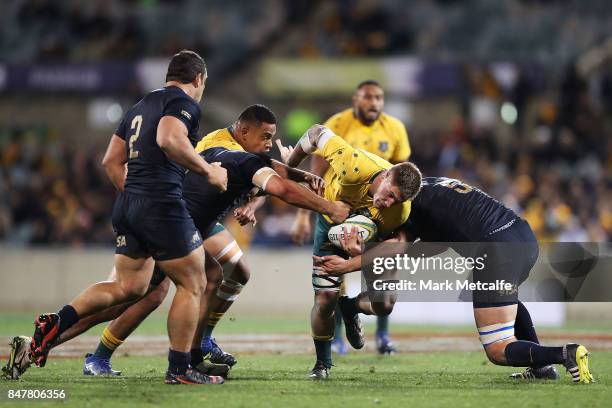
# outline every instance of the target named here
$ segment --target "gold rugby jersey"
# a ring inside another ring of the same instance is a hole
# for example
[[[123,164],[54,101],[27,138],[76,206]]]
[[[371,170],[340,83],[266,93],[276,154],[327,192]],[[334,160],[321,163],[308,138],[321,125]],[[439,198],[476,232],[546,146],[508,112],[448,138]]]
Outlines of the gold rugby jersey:
[[[411,153],[408,136],[405,127],[401,121],[394,117],[385,113],[381,113],[378,119],[369,126],[364,125],[353,113],[353,109],[349,108],[334,115],[323,124],[329,128],[337,135],[343,138],[352,146],[374,154],[392,163],[396,163],[407,161]]]
[[[381,237],[388,235],[407,220],[410,213],[411,205],[410,201],[395,204],[388,208],[380,210],[374,207],[372,199],[368,194],[372,182],[377,174],[392,167],[391,163],[373,154],[357,148],[353,148],[348,142],[336,135],[327,141],[321,153],[331,167],[325,177],[325,198],[331,201],[344,201],[350,205],[352,212],[363,213],[377,223]],[[329,221],[329,217],[324,217]]]
[[[235,140],[228,127],[228,128],[219,129],[212,132],[208,134],[199,141],[195,148],[198,153],[200,153],[205,150],[214,147],[222,147],[231,150],[240,151],[244,151],[241,145]]]

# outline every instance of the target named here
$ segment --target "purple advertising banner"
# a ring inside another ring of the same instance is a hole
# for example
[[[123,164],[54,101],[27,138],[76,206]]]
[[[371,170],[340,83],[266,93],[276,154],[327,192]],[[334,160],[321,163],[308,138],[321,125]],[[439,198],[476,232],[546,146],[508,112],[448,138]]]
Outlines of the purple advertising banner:
[[[136,71],[133,63],[108,62],[107,63],[85,64],[52,64],[30,65],[10,65],[0,67],[0,91],[7,92],[38,92],[61,93],[91,93],[102,94],[128,92],[136,87]]]

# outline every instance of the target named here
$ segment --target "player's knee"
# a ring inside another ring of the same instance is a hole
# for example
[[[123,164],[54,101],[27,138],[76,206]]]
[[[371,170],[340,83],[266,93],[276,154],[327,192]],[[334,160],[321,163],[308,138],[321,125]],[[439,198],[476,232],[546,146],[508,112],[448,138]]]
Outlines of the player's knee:
[[[215,265],[207,265],[206,272],[206,281],[205,292],[208,294],[213,292],[217,290],[221,284],[223,279],[223,275],[221,267],[215,261]]]
[[[372,309],[377,316],[386,316],[390,315],[393,310],[395,302],[385,301],[387,302],[372,302],[371,305]]]
[[[193,257],[189,263],[184,267],[184,271],[181,275],[181,282],[175,284],[179,285],[199,296],[204,293],[208,280],[204,262],[202,262],[203,257],[197,256],[199,257]]]
[[[126,301],[132,301],[137,300],[141,298],[146,294],[148,287],[148,283],[143,283],[135,281],[130,281],[126,282],[120,282],[122,292]]]
[[[320,313],[325,314],[332,314],[336,307],[338,299],[339,293],[334,291],[318,291],[315,295],[315,307]]]
[[[181,279],[174,282],[177,288],[191,293],[195,296],[199,297],[204,294],[207,282],[205,275],[201,273],[184,274]]]
[[[230,277],[234,281],[239,283],[243,286],[247,284],[250,278],[250,271],[243,259],[241,258],[237,263],[235,268],[233,272]]]
[[[517,340],[514,336],[514,320],[501,323],[497,323],[485,326],[478,326],[479,337],[481,342],[490,361],[495,364],[500,365],[506,365],[505,348],[507,344]]]
[[[241,292],[244,286],[242,283],[233,280],[233,279],[228,278],[223,280],[217,291],[216,295],[223,300],[231,302],[235,301],[238,296]]]
[[[506,365],[506,360],[504,352],[506,343],[496,343],[486,346],[485,349],[486,354],[490,362],[497,365]]]

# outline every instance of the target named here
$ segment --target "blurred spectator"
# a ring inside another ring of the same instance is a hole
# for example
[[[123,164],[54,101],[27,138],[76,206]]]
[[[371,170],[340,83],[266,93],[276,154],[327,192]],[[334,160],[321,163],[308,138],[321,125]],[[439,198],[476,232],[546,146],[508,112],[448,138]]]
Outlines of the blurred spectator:
[[[0,203],[0,238],[11,244],[61,244],[76,245],[112,243],[113,235],[110,225],[110,213],[113,205],[114,189],[107,180],[103,170],[99,164],[101,160],[101,152],[97,149],[91,151],[79,149],[53,140],[53,133],[48,131],[28,130],[10,130],[0,143],[0,189],[10,194],[2,194],[3,199]]]

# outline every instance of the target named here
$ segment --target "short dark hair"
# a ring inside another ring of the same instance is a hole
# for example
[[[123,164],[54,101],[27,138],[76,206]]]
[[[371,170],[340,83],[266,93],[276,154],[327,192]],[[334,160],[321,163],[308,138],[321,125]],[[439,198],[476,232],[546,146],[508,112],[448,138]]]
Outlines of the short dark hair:
[[[421,173],[417,166],[411,162],[402,162],[404,163],[397,164],[389,169],[392,183],[399,187],[400,194],[400,198],[402,201],[413,200],[419,192],[421,187],[422,177]]]
[[[243,112],[239,115],[238,120],[240,122],[246,122],[253,123],[259,126],[263,123],[276,124],[277,120],[275,114],[267,107],[263,105],[259,104],[255,104],[249,106],[243,110]]]
[[[173,56],[168,66],[166,77],[166,82],[171,81],[177,81],[181,83],[190,83],[194,81],[199,73],[203,75],[208,71],[204,60],[200,55],[193,51],[187,50],[182,50]]]
[[[371,85],[376,86],[382,89],[382,87],[378,81],[370,79],[369,79],[361,82],[357,85],[356,90],[359,90],[365,86]]]

